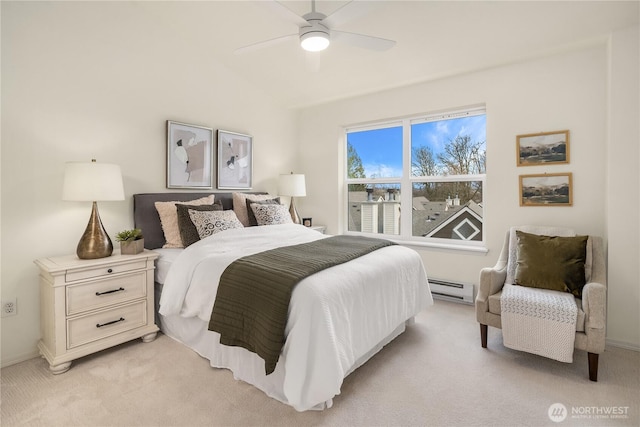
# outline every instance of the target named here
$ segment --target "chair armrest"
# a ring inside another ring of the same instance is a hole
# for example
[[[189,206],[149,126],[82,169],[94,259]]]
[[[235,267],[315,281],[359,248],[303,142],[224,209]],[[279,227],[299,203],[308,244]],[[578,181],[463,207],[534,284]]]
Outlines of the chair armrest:
[[[585,314],[585,329],[589,328],[594,329],[604,329],[606,324],[606,288],[603,284],[592,282],[585,285],[582,292],[582,303]]]
[[[479,289],[478,290],[477,300],[484,302],[488,299],[488,297],[500,291],[502,288],[506,279],[506,264],[499,269],[495,267],[491,268],[483,268],[480,273]]]

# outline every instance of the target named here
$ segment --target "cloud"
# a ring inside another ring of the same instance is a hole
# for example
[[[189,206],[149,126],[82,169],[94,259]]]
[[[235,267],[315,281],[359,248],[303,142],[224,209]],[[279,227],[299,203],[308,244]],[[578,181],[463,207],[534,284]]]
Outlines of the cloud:
[[[376,177],[377,178],[389,178],[393,177],[396,178],[402,176],[402,170],[401,165],[395,165],[395,166],[383,164],[371,163],[363,164],[365,172],[365,176],[368,178]]]

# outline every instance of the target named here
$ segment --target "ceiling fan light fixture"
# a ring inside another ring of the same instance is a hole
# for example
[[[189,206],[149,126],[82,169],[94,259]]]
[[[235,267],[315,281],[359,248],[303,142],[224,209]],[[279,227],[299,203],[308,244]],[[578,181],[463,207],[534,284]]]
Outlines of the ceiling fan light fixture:
[[[321,51],[327,48],[330,44],[330,40],[328,31],[324,31],[321,29],[314,29],[305,32],[300,35],[300,43],[302,48],[307,51],[312,52],[316,52]]]

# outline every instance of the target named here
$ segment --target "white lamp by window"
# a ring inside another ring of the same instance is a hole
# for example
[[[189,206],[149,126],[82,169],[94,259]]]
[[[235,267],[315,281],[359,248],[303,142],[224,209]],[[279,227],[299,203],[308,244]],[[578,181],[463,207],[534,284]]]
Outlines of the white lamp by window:
[[[305,174],[284,174],[279,176],[279,194],[285,196],[291,196],[290,208],[289,210],[294,223],[299,224],[301,223],[300,217],[294,204],[294,197],[301,197],[306,196]]]
[[[85,231],[78,244],[76,254],[81,259],[96,259],[110,256],[113,251],[113,245],[101,222],[98,212],[97,201],[107,201],[124,200],[124,190],[120,166],[113,164],[97,163],[95,159],[90,162],[66,162],[63,189],[63,201],[93,201],[91,216]]]

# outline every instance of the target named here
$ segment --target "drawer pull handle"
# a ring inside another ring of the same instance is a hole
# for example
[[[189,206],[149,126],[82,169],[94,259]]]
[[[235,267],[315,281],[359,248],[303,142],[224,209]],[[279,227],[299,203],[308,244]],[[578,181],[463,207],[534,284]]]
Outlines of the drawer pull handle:
[[[107,271],[107,273],[112,273],[113,271],[112,267],[111,269],[110,267]]]
[[[120,287],[120,288],[107,291],[103,292],[96,292],[96,296],[100,296],[102,295],[109,294],[125,290],[124,288]]]
[[[120,322],[126,320],[122,317],[121,317],[117,320],[112,321],[102,324],[96,324],[96,327],[99,328],[105,326],[106,326]]]

